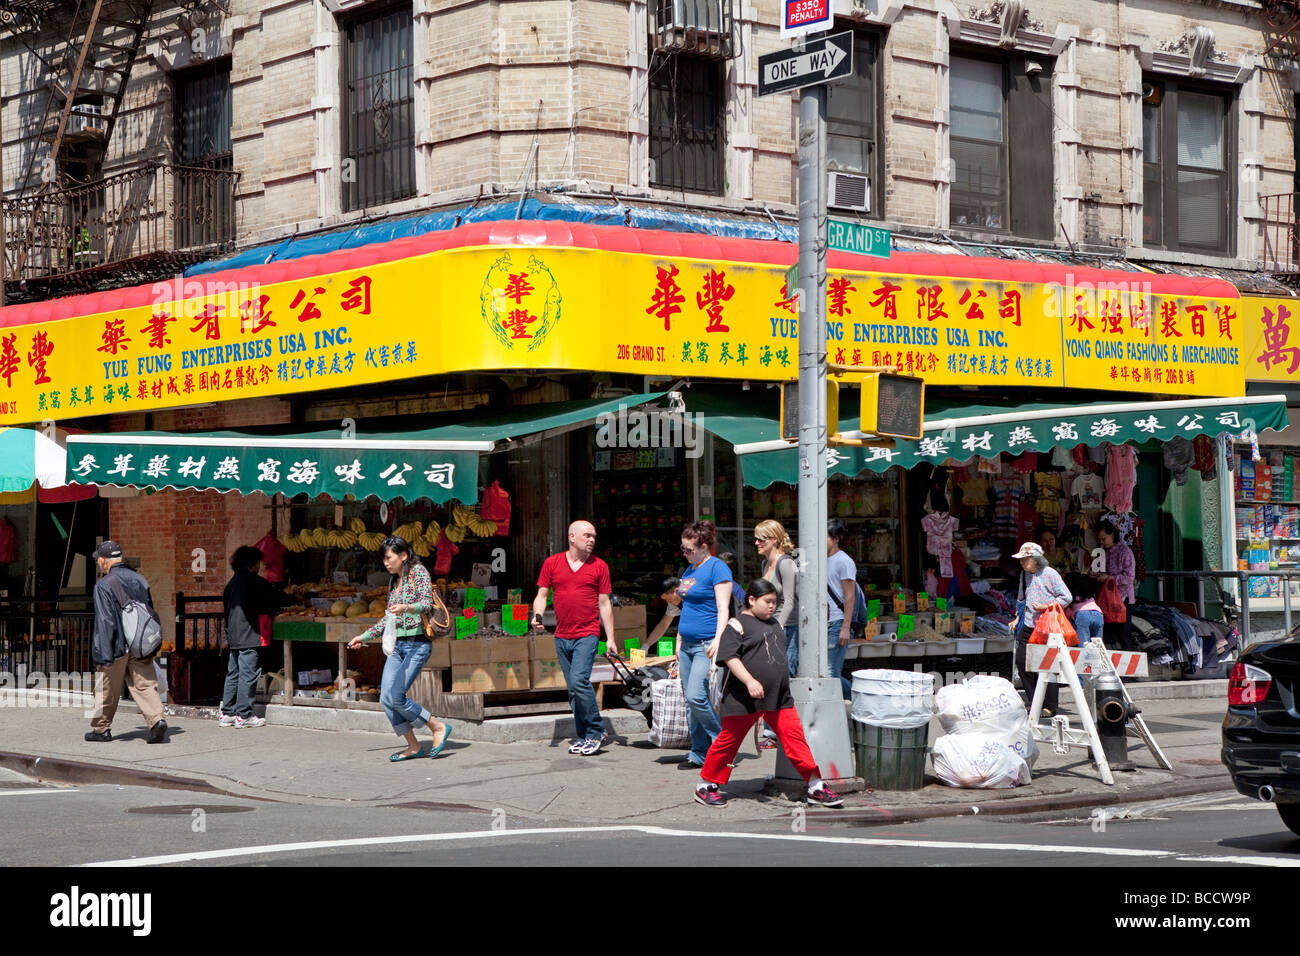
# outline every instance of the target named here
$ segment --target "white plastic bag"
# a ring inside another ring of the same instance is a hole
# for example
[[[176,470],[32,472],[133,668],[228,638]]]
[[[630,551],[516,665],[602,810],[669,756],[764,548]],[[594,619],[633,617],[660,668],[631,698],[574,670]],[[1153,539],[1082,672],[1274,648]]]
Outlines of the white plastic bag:
[[[385,614],[383,631],[382,636],[382,643],[383,651],[386,656],[391,656],[395,650],[396,636],[396,617],[393,613],[387,612]]]
[[[944,783],[955,788],[1006,789],[1030,783],[1031,777],[1029,766],[1023,758],[993,735],[977,733],[944,735],[936,741],[932,749],[932,764],[934,773]]]
[[[852,718],[871,725],[892,729],[913,729],[927,725],[933,715],[933,674],[881,669],[853,671],[852,680]]]
[[[961,683],[944,686],[936,696],[936,706],[942,727],[947,735],[988,735],[1009,748],[1032,767],[1038,758],[1038,749],[1034,741],[1025,706],[1009,681],[994,676],[975,676]]]
[[[691,741],[687,716],[687,707],[680,680],[673,678],[655,681],[651,686],[652,723],[648,738],[655,747],[677,749],[691,747]]]

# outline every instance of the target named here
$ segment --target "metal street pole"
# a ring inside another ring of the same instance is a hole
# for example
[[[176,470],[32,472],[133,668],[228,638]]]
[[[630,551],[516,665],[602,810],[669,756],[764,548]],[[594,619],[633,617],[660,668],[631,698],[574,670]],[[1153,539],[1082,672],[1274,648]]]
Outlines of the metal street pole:
[[[839,675],[828,675],[828,597],[826,587],[827,473],[825,271],[826,176],[825,171],[826,85],[816,84],[800,91],[799,144],[799,400],[798,540],[800,555],[797,591],[799,602],[799,661],[791,690],[810,747],[824,777],[832,780],[853,777],[854,766]],[[799,777],[782,752],[777,765],[777,776],[788,779]]]

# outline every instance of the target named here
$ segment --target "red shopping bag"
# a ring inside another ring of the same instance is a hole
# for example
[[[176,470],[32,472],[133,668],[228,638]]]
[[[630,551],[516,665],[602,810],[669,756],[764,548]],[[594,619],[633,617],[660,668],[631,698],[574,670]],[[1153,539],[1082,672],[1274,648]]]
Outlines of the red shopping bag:
[[[1108,578],[1101,583],[1098,594],[1095,600],[1102,612],[1104,621],[1108,623],[1124,623],[1127,619],[1127,610],[1119,591],[1118,586],[1113,578]]]
[[[1076,632],[1060,604],[1053,603],[1048,609],[1040,613],[1036,621],[1035,627],[1027,643],[1034,644],[1046,644],[1049,635],[1055,633],[1061,633],[1067,646],[1078,646],[1078,641]]]
[[[500,537],[508,534],[512,508],[509,493],[501,488],[498,481],[494,481],[483,492],[480,503],[480,514],[486,520],[495,522],[497,526],[495,534]]]

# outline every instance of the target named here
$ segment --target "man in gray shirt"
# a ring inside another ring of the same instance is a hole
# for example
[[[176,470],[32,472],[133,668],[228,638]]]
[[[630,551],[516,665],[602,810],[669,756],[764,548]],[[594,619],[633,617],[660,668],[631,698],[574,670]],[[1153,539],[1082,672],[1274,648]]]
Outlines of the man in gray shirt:
[[[840,679],[845,700],[850,698],[851,683],[842,674],[848,644],[851,637],[851,625],[856,598],[856,564],[840,547],[840,543],[846,532],[844,522],[837,517],[828,522],[827,551],[827,583],[830,596],[828,636],[828,662],[829,676]]]

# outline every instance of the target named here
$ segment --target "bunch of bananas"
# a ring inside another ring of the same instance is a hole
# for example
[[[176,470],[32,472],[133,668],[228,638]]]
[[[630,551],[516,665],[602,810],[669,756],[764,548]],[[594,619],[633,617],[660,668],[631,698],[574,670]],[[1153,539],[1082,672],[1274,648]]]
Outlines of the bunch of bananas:
[[[423,539],[425,545],[431,549],[435,548],[442,534],[442,528],[436,521],[430,520],[424,532]]]
[[[402,538],[409,542],[413,542],[420,538],[423,531],[423,524],[420,520],[397,527],[394,531],[394,535]]]
[[[386,536],[379,532],[362,531],[358,536],[358,542],[365,550],[373,552],[379,550]]]
[[[446,528],[444,533],[448,540],[457,544],[463,542],[467,535],[466,529],[460,525],[451,525]]]
[[[432,552],[424,537],[416,538],[412,546],[413,552],[419,557],[424,558],[429,556]]]
[[[340,528],[335,528],[325,532],[325,546],[334,548],[351,549],[357,545],[359,538],[358,532],[354,530],[344,530]]]
[[[497,527],[496,523],[483,519],[477,510],[455,503],[452,507],[453,518],[455,525],[463,529],[467,529],[480,537],[490,537],[495,534]]]
[[[308,546],[303,543],[299,534],[288,534],[281,536],[279,540],[287,550],[293,553],[300,553],[306,550]]]
[[[359,517],[353,517],[349,523],[349,527],[351,531],[355,532],[359,535],[362,533],[366,532],[365,522]]]

